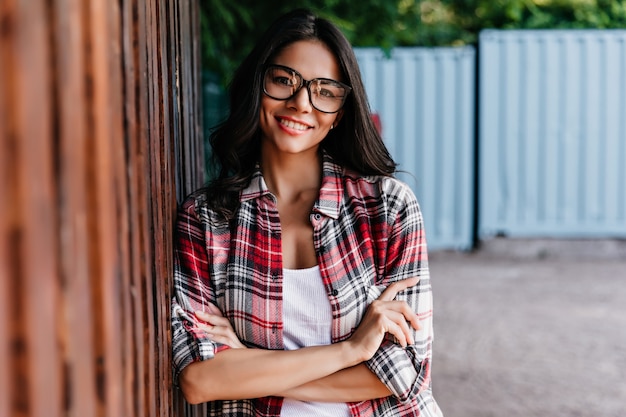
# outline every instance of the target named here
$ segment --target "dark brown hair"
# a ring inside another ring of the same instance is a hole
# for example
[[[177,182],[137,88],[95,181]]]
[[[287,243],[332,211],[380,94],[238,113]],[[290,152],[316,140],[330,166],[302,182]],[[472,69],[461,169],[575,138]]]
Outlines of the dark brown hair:
[[[280,17],[266,31],[235,73],[230,86],[230,112],[228,117],[213,133],[210,138],[216,177],[208,186],[209,206],[228,219],[232,218],[238,206],[240,191],[248,184],[260,154],[260,111],[262,91],[262,78],[264,67],[287,45],[304,40],[316,40],[325,44],[337,58],[342,74],[342,80],[353,88],[343,107],[343,116],[339,124],[329,132],[320,145],[339,163],[363,175],[392,175],[397,168],[372,120],[370,110],[357,61],[351,45],[339,29],[329,21],[316,16],[308,10],[298,9]]]

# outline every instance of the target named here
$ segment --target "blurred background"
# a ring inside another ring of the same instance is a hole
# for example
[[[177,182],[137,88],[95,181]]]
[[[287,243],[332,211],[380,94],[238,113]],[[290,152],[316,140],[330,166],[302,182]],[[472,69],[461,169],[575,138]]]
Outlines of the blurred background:
[[[400,169],[399,176],[414,189],[424,213],[435,301],[434,392],[446,416],[626,416],[626,184],[626,1],[594,0],[425,1],[409,0],[227,1],[127,0],[0,0],[0,416],[203,416],[203,408],[186,406],[171,381],[169,317],[172,265],[172,229],[178,202],[212,176],[207,137],[228,111],[225,90],[234,69],[272,19],[293,7],[308,7],[336,23],[353,43],[374,116]]]

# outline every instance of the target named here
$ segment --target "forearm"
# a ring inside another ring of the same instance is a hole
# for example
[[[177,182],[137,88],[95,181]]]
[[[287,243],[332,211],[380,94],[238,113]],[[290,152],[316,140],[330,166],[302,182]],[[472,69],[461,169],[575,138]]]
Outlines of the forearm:
[[[191,364],[184,369],[180,376],[180,386],[188,402],[199,403],[216,400],[230,400],[254,398],[278,394],[318,379],[323,378],[340,370],[354,365],[362,361],[348,341],[326,346],[309,347],[291,351],[252,349],[230,349],[218,354],[212,359]]]
[[[334,402],[356,402],[385,397],[391,395],[389,389],[382,383],[378,377],[369,370],[364,363],[345,369],[339,371],[327,376],[304,384],[278,394],[285,397],[303,401]]]

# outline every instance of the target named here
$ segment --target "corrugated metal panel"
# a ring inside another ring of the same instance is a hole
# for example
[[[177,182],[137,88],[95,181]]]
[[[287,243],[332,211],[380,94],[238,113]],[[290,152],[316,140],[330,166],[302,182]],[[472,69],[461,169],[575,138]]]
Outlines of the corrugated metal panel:
[[[626,236],[626,73],[626,30],[608,31],[503,31],[487,30],[480,34],[480,207],[479,236],[484,237],[500,233],[512,236],[591,237],[621,237]]]
[[[383,136],[395,160],[400,164],[399,169],[407,172],[398,176],[410,185],[417,195],[424,215],[426,231],[430,249],[470,249],[473,242],[474,171],[475,150],[474,139],[475,97],[475,49],[471,47],[458,48],[395,48],[388,59],[378,48],[356,48],[355,50],[373,112],[379,114],[382,124]]]

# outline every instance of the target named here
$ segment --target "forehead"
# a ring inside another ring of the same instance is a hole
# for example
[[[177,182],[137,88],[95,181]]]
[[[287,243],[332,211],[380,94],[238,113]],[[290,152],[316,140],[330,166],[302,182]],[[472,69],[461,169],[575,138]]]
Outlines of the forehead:
[[[272,63],[286,66],[296,70],[306,79],[321,78],[328,78],[337,80],[341,80],[341,72],[339,68],[338,60],[328,47],[324,43],[317,41],[308,41],[297,41],[285,47],[277,54]]]

